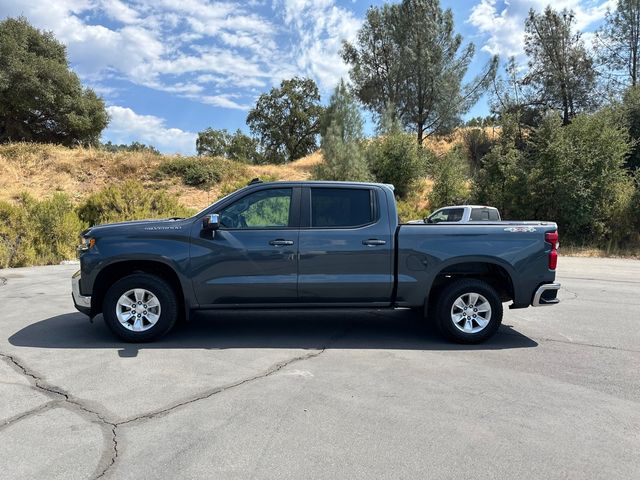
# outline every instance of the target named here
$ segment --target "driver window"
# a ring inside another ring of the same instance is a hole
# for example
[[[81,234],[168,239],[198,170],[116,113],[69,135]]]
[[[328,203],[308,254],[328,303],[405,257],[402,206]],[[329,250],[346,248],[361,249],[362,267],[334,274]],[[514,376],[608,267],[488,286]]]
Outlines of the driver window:
[[[448,221],[449,214],[450,210],[446,209],[439,211],[434,214],[430,217],[430,220],[434,223],[444,222]]]
[[[243,197],[227,207],[219,213],[221,226],[225,228],[239,229],[262,228],[287,227],[289,223],[292,189],[286,188],[284,189],[276,189],[262,190]]]

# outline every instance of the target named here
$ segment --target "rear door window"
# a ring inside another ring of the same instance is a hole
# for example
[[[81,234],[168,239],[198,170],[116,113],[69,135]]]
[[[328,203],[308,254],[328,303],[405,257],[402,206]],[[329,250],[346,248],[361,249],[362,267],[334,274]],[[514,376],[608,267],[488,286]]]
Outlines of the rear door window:
[[[334,228],[338,227],[345,228],[362,226],[374,222],[374,200],[373,192],[369,189],[329,188],[311,188],[311,227],[318,228]]]
[[[472,210],[470,221],[499,221],[499,216],[497,210],[492,208],[476,208]]]

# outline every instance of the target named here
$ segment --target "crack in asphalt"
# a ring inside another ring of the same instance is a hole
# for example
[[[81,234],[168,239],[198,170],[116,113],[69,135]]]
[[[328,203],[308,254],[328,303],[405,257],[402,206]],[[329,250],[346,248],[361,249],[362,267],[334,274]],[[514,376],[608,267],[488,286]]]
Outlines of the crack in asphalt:
[[[7,278],[3,277],[0,277],[0,287],[6,285],[7,283]]]
[[[573,295],[573,297],[569,298],[563,299],[563,301],[568,301],[577,299],[579,297],[578,293],[571,290],[567,288],[563,285],[562,287],[561,285],[561,290],[563,290]]]
[[[174,404],[174,405],[143,414],[134,417],[117,423],[118,426],[132,423],[161,416],[184,406],[206,399],[223,392],[272,375],[284,368],[294,363],[316,357],[323,353],[326,348],[321,349],[305,355],[295,357],[288,360],[276,363],[262,373],[203,392],[189,399]]]
[[[31,385],[36,389],[43,392],[49,396],[57,399],[56,401],[48,402],[44,405],[50,404],[48,408],[36,408],[29,411],[12,419],[2,427],[7,427],[13,425],[19,421],[48,409],[56,407],[67,407],[76,412],[80,411],[81,417],[90,417],[90,422],[99,425],[105,439],[111,442],[112,448],[110,453],[104,452],[96,470],[92,478],[101,478],[115,462],[118,453],[116,433],[117,425],[113,422],[108,421],[105,417],[98,412],[88,407],[58,387],[50,385],[41,377],[21,363],[15,356],[7,354],[0,353],[0,357],[4,359],[16,370],[30,381]],[[109,431],[105,432],[105,426]]]
[[[187,406],[249,383],[271,376],[286,367],[292,364],[317,357],[323,353],[336,341],[341,337],[347,334],[351,327],[347,327],[343,332],[330,338],[325,346],[319,347],[312,352],[294,357],[274,364],[261,373],[221,386],[205,391],[188,399],[176,403],[170,406],[136,416],[119,422],[107,420],[103,415],[85,405],[79,400],[74,398],[63,390],[47,383],[38,375],[26,367],[15,357],[11,355],[0,353],[0,358],[4,359],[20,373],[29,379],[33,387],[57,399],[10,419],[0,426],[0,431],[24,419],[41,412],[52,408],[68,406],[73,410],[80,410],[84,415],[92,418],[91,422],[99,424],[106,440],[111,442],[111,449],[103,453],[101,460],[91,478],[96,480],[105,476],[118,459],[118,427],[163,416],[182,407]]]
[[[2,425],[0,425],[0,432],[18,422],[26,418],[31,416],[51,409],[56,407],[60,405],[61,401],[49,401],[27,411],[10,418],[6,419]]]

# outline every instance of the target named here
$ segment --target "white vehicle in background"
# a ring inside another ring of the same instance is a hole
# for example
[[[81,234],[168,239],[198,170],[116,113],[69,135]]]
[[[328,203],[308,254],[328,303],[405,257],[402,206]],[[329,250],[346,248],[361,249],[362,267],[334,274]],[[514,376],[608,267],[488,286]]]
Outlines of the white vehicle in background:
[[[430,224],[437,223],[452,223],[483,222],[497,222],[501,221],[500,213],[497,208],[488,206],[474,205],[460,205],[458,206],[448,206],[440,208],[424,219],[411,221],[408,223],[426,223]]]

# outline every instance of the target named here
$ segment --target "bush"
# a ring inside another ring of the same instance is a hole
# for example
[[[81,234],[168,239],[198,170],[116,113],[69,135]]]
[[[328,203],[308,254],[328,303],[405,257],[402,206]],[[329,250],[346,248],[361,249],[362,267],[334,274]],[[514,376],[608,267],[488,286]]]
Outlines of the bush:
[[[475,174],[481,166],[482,159],[490,152],[495,143],[486,132],[483,128],[468,128],[462,130],[462,137],[472,175]]]
[[[132,180],[119,185],[113,185],[89,196],[78,208],[78,217],[89,225],[138,219],[180,217],[186,217],[192,215],[192,211],[180,205],[176,197],[171,196],[164,192],[146,190],[137,182]]]
[[[35,233],[35,229],[29,224],[29,218],[26,209],[20,205],[16,205],[6,202],[0,202],[0,268],[17,267],[30,265],[35,262],[36,254],[33,242],[33,237]]]
[[[605,110],[592,115],[577,115],[570,124],[562,127],[559,119],[554,116],[546,118],[531,138],[530,150],[526,167],[529,193],[529,202],[537,219],[558,221],[566,238],[577,242],[590,241],[600,241],[619,238],[619,227],[612,220],[623,204],[629,202],[632,194],[632,181],[623,168],[630,148],[627,131],[621,121],[611,111]]]
[[[448,205],[460,204],[465,202],[469,199],[470,193],[468,185],[468,165],[460,148],[454,148],[445,155],[436,159],[431,168],[431,175],[434,181],[434,185],[429,195],[429,204],[432,210]]]
[[[34,199],[27,194],[23,194],[16,205],[5,202],[0,202],[0,268],[17,267],[31,265],[54,264],[64,260],[74,258],[79,233],[85,228],[85,224],[78,218],[70,200],[65,194],[57,193],[52,198],[39,201]]]
[[[554,221],[558,223],[562,238],[570,243],[579,244],[597,243],[601,245],[618,246],[632,239],[635,231],[630,219],[634,194],[633,180],[624,167],[631,145],[624,120],[613,110],[605,109],[591,115],[577,115],[569,125],[563,126],[558,116],[550,115],[543,119],[539,127],[520,140],[503,129],[503,135],[499,142],[482,161],[482,167],[475,182],[475,196],[477,201],[498,207],[506,219],[529,219]]]
[[[503,139],[500,144],[496,145],[482,160],[481,167],[475,177],[473,191],[474,202],[493,206],[499,209],[503,219],[522,219],[529,218],[528,207],[522,203],[528,203],[527,179],[524,164],[524,154],[508,141]]]
[[[417,179],[425,173],[425,161],[426,155],[417,144],[414,137],[405,133],[397,131],[392,131],[383,136],[372,140],[367,149],[366,154],[370,170],[377,181],[394,185],[396,194],[401,198],[405,198]]]
[[[420,207],[416,198],[410,198],[406,200],[397,200],[397,213],[401,223],[405,223],[411,220],[418,220],[423,219],[428,216],[430,210]]]
[[[234,177],[246,175],[246,167],[238,163],[229,161],[219,158],[205,158],[183,157],[178,156],[163,161],[158,167],[157,176],[161,177],[168,176],[178,176],[182,178],[184,184],[197,187],[206,188],[216,183],[229,176]]]

